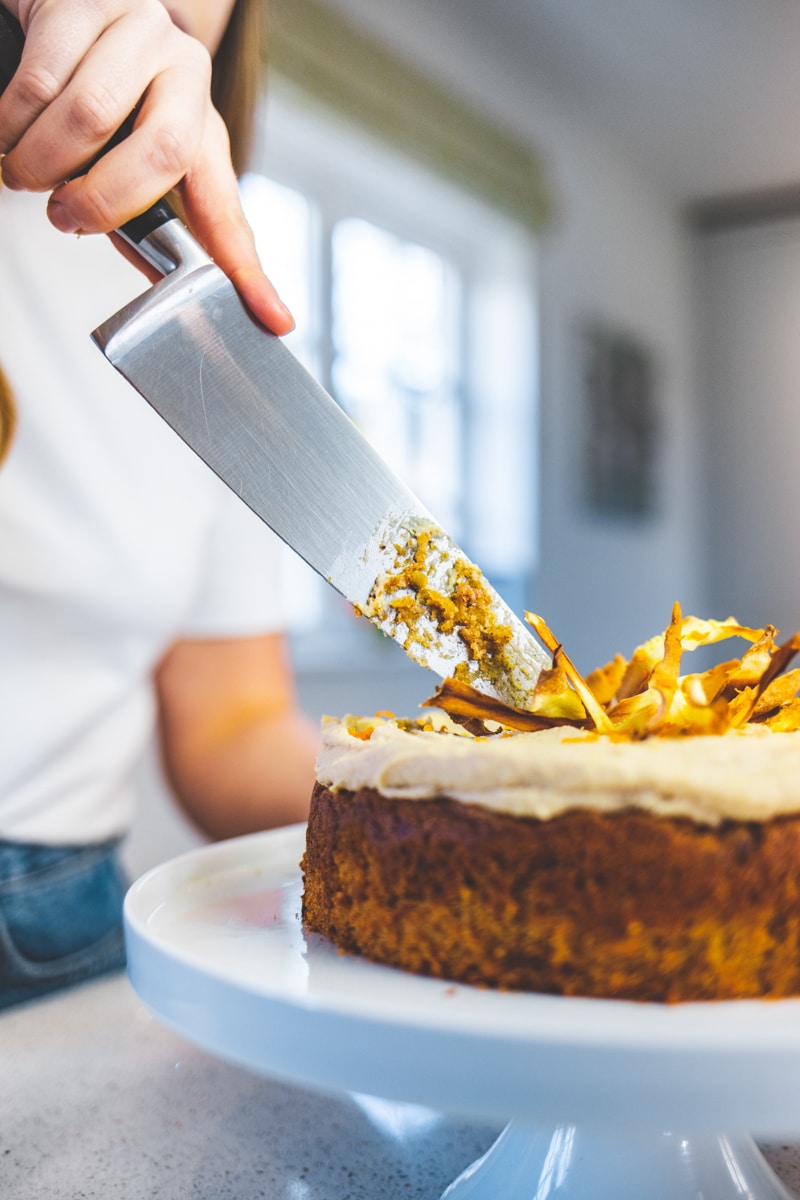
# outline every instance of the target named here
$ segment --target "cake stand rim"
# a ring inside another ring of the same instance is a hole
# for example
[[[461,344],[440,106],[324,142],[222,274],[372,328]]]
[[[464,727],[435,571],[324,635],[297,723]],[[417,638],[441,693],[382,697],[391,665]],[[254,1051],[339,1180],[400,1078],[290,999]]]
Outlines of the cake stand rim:
[[[199,848],[155,868],[133,884],[124,903],[130,979],[142,999],[168,1024],[206,1049],[243,1066],[323,1088],[359,1090],[476,1116],[569,1120],[599,1112],[606,1094],[609,1126],[623,1115],[652,1129],[675,1114],[680,1093],[695,1093],[682,1106],[692,1127],[781,1134],[800,1128],[800,1098],[787,1081],[800,1064],[800,1001],[740,1001],[671,1006],[487,991],[417,977],[305,944],[297,912],[282,916],[267,933],[259,928],[224,930],[226,963],[213,962],[218,929],[197,925],[206,942],[181,944],[181,903],[196,925],[197,897],[213,896],[215,887],[233,896],[297,886],[305,826],[299,825]],[[326,1049],[323,1039],[338,1035],[370,1048],[377,1059],[392,1058],[397,1079],[391,1080],[385,1063],[366,1073]],[[273,980],[238,970],[236,955],[266,946],[269,935],[290,958],[280,958]],[[259,1034],[248,1047],[247,1022],[267,1030],[271,1021],[284,1037],[307,1045],[277,1048]],[[285,963],[323,973],[318,988],[279,977]],[[526,1071],[546,1079],[547,1104],[526,1102]],[[424,1086],[414,1085],[415,1058],[419,1052],[431,1066]],[[637,1112],[637,1097],[655,1090],[656,1104],[647,1114]],[[380,980],[382,1002],[374,1004],[365,982]],[[235,1038],[226,1026],[226,1012],[241,1024]],[[337,986],[327,995],[324,981],[329,970]],[[437,1070],[443,1078],[438,1087],[430,1075]],[[455,1085],[470,1095],[450,1096]],[[453,1065],[457,1056],[467,1056],[462,1068]],[[410,1062],[398,1062],[401,1045]],[[315,1064],[311,1047],[325,1060]],[[404,1003],[414,995],[413,1011]]]

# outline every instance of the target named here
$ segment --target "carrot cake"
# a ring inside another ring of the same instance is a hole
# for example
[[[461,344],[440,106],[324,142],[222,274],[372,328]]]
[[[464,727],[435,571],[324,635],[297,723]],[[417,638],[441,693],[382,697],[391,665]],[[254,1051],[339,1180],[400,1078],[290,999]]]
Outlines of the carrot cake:
[[[555,642],[553,673],[542,680],[541,702],[526,714],[509,710],[464,688],[445,685],[421,719],[326,718],[303,863],[305,925],[346,951],[424,975],[495,988],[667,1002],[800,994],[800,733],[796,729],[798,672],[782,673],[800,639],[776,645],[774,629],[744,630],[734,622],[700,622],[676,610],[666,633],[583,680]],[[743,657],[688,677],[678,671],[683,650],[732,635],[751,643]]]

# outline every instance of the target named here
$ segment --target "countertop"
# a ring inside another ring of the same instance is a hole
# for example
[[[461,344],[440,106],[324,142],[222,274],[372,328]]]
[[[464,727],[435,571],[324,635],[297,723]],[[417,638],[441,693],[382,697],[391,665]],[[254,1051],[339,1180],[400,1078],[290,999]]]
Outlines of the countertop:
[[[438,1200],[445,1187],[493,1142],[498,1129],[453,1121],[428,1110],[348,1095],[326,1095],[254,1075],[202,1053],[159,1022],[138,999],[125,976],[116,976],[0,1013],[0,1196],[21,1200],[254,1200]]]
[[[0,1133],[0,1196],[23,1200],[246,1200],[438,1200],[446,1186],[491,1145],[499,1129],[446,1118],[427,1109],[345,1094],[327,1095],[255,1075],[204,1054],[160,1023],[139,1001],[125,976],[115,976],[0,1014],[0,1074],[2,1094]],[[797,1145],[762,1146],[766,1157],[786,1186],[800,1192],[800,1132]]]

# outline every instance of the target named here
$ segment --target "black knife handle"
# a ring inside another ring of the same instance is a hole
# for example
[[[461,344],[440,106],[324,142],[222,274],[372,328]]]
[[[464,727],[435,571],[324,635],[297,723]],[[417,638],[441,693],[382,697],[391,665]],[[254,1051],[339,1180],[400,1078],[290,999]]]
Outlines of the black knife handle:
[[[24,34],[18,21],[0,3],[0,95],[4,91],[14,74],[19,63],[24,45]]]
[[[0,95],[4,91],[15,73],[20,61],[24,45],[24,33],[18,20],[5,8],[0,0]],[[162,198],[140,214],[120,226],[119,231],[129,241],[138,246],[147,237],[176,216],[166,199]],[[95,162],[114,146],[123,141],[131,133],[134,114],[130,114],[104,147],[75,177],[86,173]]]

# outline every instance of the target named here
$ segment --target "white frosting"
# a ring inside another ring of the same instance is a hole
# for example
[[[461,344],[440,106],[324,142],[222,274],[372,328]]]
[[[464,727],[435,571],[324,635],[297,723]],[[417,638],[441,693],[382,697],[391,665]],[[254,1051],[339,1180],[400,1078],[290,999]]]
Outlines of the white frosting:
[[[316,776],[327,788],[352,791],[371,786],[390,798],[416,799],[445,796],[517,815],[547,819],[573,807],[612,811],[635,806],[661,815],[682,816],[710,825],[725,819],[760,821],[800,811],[800,733],[773,733],[758,725],[720,736],[652,738],[636,742],[618,742],[569,729],[473,738],[438,714],[433,719],[438,729],[409,731],[386,719],[360,721],[364,728],[374,727],[368,740],[354,736],[347,727],[355,718],[323,719],[323,743]]]

